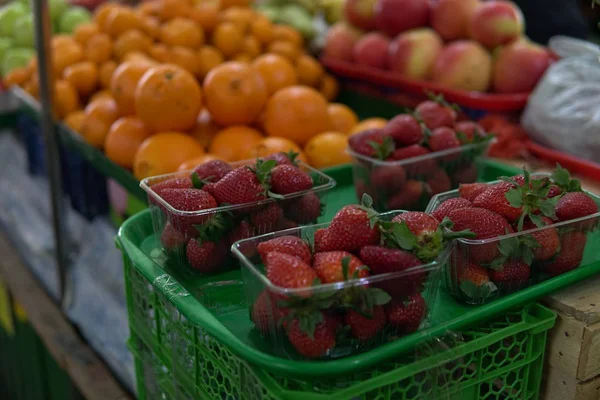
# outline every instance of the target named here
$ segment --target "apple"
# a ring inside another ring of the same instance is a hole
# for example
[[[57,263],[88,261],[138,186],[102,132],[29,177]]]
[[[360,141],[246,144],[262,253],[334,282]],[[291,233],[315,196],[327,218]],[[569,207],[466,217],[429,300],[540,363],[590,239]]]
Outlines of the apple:
[[[446,46],[439,55],[434,64],[432,74],[432,81],[450,88],[473,91],[487,91],[491,83],[492,67],[492,60],[491,56],[486,49],[476,42],[469,40],[461,40],[450,43]]]
[[[30,14],[21,17],[16,20],[13,30],[13,40],[15,45],[19,47],[28,47],[35,48],[35,37],[33,16]]]
[[[390,42],[388,38],[380,33],[372,32],[362,37],[355,45],[353,51],[353,60],[358,64],[380,69],[387,69],[388,53]]]
[[[340,22],[331,27],[326,35],[325,46],[323,52],[324,55],[331,58],[346,61],[352,61],[353,51],[355,45],[361,37],[361,32],[346,23]]]
[[[428,22],[430,10],[429,2],[424,0],[379,0],[376,5],[375,10],[375,22],[377,29],[391,37],[393,37],[402,32],[415,28],[426,26]]]
[[[86,8],[80,7],[71,7],[61,15],[58,25],[59,27],[59,32],[64,33],[72,33],[78,25],[91,21],[92,17],[91,13]]]
[[[433,29],[437,31],[442,38],[447,41],[461,39],[465,39],[469,37],[468,28],[468,24],[473,13],[479,4],[479,0],[440,0],[433,5],[431,16],[431,25]]]
[[[13,69],[25,67],[29,62],[31,58],[35,56],[35,50],[30,48],[21,48],[15,47],[7,50],[3,58],[2,63],[2,75],[5,76],[13,70]]]
[[[492,49],[498,46],[510,43],[520,37],[524,31],[524,20],[522,12],[517,5],[509,1],[504,1],[496,0],[482,3],[476,8],[471,17],[468,26],[470,38],[480,43],[486,47]]]
[[[407,78],[424,80],[429,78],[434,64],[443,47],[443,42],[440,36],[434,30],[427,28],[417,28],[400,34],[391,42],[388,63],[390,69]]]
[[[0,59],[1,61],[4,57],[4,56],[9,49],[13,47],[13,43],[11,39],[9,38],[4,37],[0,37]]]
[[[354,26],[364,30],[373,30],[375,27],[375,6],[378,0],[346,0],[344,7],[344,15],[347,21]]]
[[[66,0],[48,0],[48,6],[51,19],[55,22],[58,21],[62,14],[69,6],[69,5]]]
[[[551,63],[551,57],[547,49],[543,47],[528,41],[522,40],[510,44],[498,50],[495,59],[493,71],[493,90],[499,93],[510,93],[529,92],[533,90]]]
[[[0,9],[0,37],[13,37],[13,31],[16,20],[21,17],[27,15],[28,11],[27,7],[21,3],[14,2]]]

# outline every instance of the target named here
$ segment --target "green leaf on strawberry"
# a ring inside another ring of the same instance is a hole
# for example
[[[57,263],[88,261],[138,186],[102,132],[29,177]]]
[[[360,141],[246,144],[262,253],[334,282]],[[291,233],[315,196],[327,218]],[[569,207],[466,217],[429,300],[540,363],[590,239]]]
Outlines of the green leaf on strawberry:
[[[497,247],[501,255],[501,256],[492,261],[489,267],[497,271],[501,271],[504,264],[509,260],[514,260],[516,259],[521,260],[528,265],[532,265],[534,258],[533,250],[540,247],[540,245],[536,239],[531,235],[521,235],[519,236],[515,236],[501,240]]]
[[[573,192],[582,191],[581,185],[580,181],[576,179],[572,179],[568,170],[564,169],[561,165],[557,163],[556,168],[552,173],[551,178],[558,187],[564,192]]]
[[[394,152],[395,148],[395,144],[393,140],[390,136],[384,136],[382,144],[374,141],[368,141],[369,146],[370,146],[374,149],[374,153],[373,157],[380,160],[384,160],[388,158]]]
[[[449,102],[445,100],[445,98],[443,94],[437,94],[437,96],[434,92],[427,90],[425,92],[429,99],[439,104],[452,109],[457,112],[461,112],[462,110],[458,104],[454,103],[449,103]]]
[[[494,294],[497,290],[497,286],[492,282],[488,282],[484,284],[479,286],[472,282],[467,280],[463,280],[460,284],[460,289],[464,295],[471,299],[475,301],[482,301],[488,298]]]

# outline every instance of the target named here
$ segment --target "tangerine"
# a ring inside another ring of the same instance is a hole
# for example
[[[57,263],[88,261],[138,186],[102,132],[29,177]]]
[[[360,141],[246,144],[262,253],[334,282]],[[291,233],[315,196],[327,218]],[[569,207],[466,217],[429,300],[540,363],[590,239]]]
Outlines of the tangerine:
[[[204,31],[209,33],[213,31],[219,22],[219,6],[218,1],[212,2],[202,1],[191,8],[189,16],[192,19],[200,25]]]
[[[117,67],[117,63],[112,60],[103,62],[98,69],[98,75],[99,84],[101,88],[109,88],[111,79],[113,74]]]
[[[120,115],[125,116],[135,114],[135,94],[136,88],[143,75],[152,67],[148,62],[124,62],[117,67],[112,76],[110,83],[110,90],[119,109]]]
[[[324,73],[323,67],[321,65],[315,58],[310,56],[306,54],[302,54],[296,61],[296,66],[298,74],[298,78],[300,83],[308,86],[315,87],[320,83]]]
[[[77,43],[73,41],[72,43],[66,43],[60,46],[53,49],[53,55],[52,59],[53,69],[54,72],[57,77],[61,76],[63,72],[66,67],[74,64],[83,60],[84,58],[84,53],[82,47]]]
[[[337,103],[332,103],[328,105],[328,112],[331,124],[331,126],[334,131],[343,133],[347,135],[351,132],[354,127],[358,124],[358,118],[356,114],[347,106],[343,104]]]
[[[284,57],[293,62],[299,57],[300,51],[298,47],[291,42],[280,40],[275,40],[268,45],[267,49],[269,53],[273,53],[278,54]]]
[[[193,170],[196,166],[206,163],[210,161],[218,160],[225,161],[222,157],[208,153],[192,159],[185,161],[178,167],[178,171],[181,172],[189,171]]]
[[[73,112],[72,112],[65,117],[63,121],[64,124],[75,132],[79,133],[81,130],[82,125],[83,121],[85,115],[83,110],[77,110]]]
[[[258,71],[266,84],[268,95],[271,95],[280,89],[297,84],[297,76],[296,71],[292,64],[285,58],[276,54],[265,54],[260,56],[252,63],[252,67]]]
[[[164,21],[167,21],[179,17],[186,17],[191,14],[192,7],[190,2],[186,0],[161,0],[160,2],[161,4],[159,17]]]
[[[104,33],[99,33],[89,38],[85,46],[84,53],[87,60],[100,64],[105,62],[111,59],[112,55],[113,48],[113,44],[110,36]]]
[[[114,9],[123,7],[122,5],[110,2],[105,2],[99,6],[95,9],[93,18],[99,28],[102,28],[108,16]]]
[[[345,152],[348,145],[348,138],[344,133],[338,132],[324,132],[315,136],[308,141],[304,149],[310,164],[314,167],[320,169],[334,166],[351,162],[351,157]]]
[[[142,19],[142,26],[141,28],[143,32],[153,39],[159,38],[160,34],[160,20],[156,17],[151,16],[147,16]]]
[[[90,97],[89,102],[90,103],[100,99],[109,99],[114,101],[114,99],[112,95],[112,92],[108,89],[104,89],[95,93]]]
[[[388,121],[383,118],[375,117],[373,118],[369,118],[364,120],[360,122],[352,128],[349,134],[351,135],[362,132],[366,130],[373,129],[378,129],[382,128],[386,126]]]
[[[83,61],[64,68],[63,78],[74,86],[80,95],[84,97],[88,96],[96,89],[98,82],[98,68],[92,61]]]
[[[241,52],[251,57],[251,59],[254,59],[260,55],[262,51],[261,46],[259,42],[254,36],[248,36],[244,39],[242,47]]]
[[[118,165],[130,169],[132,168],[135,154],[137,150],[143,142],[150,134],[146,129],[142,121],[135,117],[122,117],[114,122],[111,126],[105,139],[104,150],[107,157]]]
[[[278,40],[290,42],[299,48],[304,48],[304,41],[303,37],[301,33],[295,29],[287,25],[278,24],[273,26],[273,39]]]
[[[187,47],[180,46],[176,46],[171,49],[171,62],[176,65],[180,66],[189,72],[194,75],[200,75],[200,67],[198,57],[196,53]]]
[[[236,25],[230,22],[225,22],[218,25],[215,29],[212,35],[212,44],[226,57],[230,57],[237,53],[242,49],[244,40],[244,34]]]
[[[210,153],[221,157],[227,161],[236,161],[243,160],[248,151],[259,143],[263,139],[263,135],[258,131],[252,128],[242,125],[235,125],[222,130],[217,133],[210,144],[209,149]]]
[[[23,86],[30,78],[32,74],[28,68],[24,67],[22,68],[16,68],[12,70],[6,75],[4,76],[3,83],[6,88],[17,85],[18,86]]]
[[[219,50],[212,46],[206,45],[201,47],[198,53],[198,76],[202,79],[204,79],[210,70],[223,63],[224,59],[223,54]]]
[[[104,144],[106,136],[112,124],[118,117],[118,108],[116,102],[110,98],[102,98],[91,102],[86,106],[80,132],[83,137],[94,147],[101,148]]]
[[[171,54],[170,49],[165,45],[160,43],[156,43],[150,48],[149,52],[150,56],[156,60],[162,63],[166,63],[169,61]]]
[[[132,29],[142,29],[141,17],[133,11],[133,9],[122,7],[117,7],[110,11],[106,17],[106,18],[101,26],[103,32],[115,38]]]
[[[339,85],[337,81],[333,76],[328,74],[324,74],[321,81],[319,86],[319,90],[328,101],[333,101],[338,96],[339,90]]]
[[[220,18],[221,22],[230,22],[234,24],[239,28],[241,32],[245,34],[250,26],[252,21],[255,17],[255,13],[252,9],[244,7],[235,6],[227,9],[221,12]]]
[[[226,9],[232,7],[249,7],[252,2],[252,0],[221,0],[221,5],[222,9]]]
[[[93,36],[101,32],[97,24],[93,22],[89,22],[78,25],[75,29],[73,33],[73,37],[81,46],[85,46],[88,40]]]
[[[160,39],[162,43],[172,46],[182,46],[196,49],[204,43],[204,34],[201,28],[192,20],[188,18],[177,17],[163,24],[160,29]]]
[[[123,60],[128,53],[135,52],[148,53],[153,43],[151,37],[150,37],[138,29],[132,29],[119,36],[115,41],[113,47],[113,54],[117,60]]]
[[[80,107],[79,97],[76,88],[69,82],[65,80],[56,80],[55,85],[54,98],[55,112],[59,119],[63,118]]]
[[[260,44],[265,45],[269,44],[273,40],[274,36],[274,27],[272,23],[268,18],[263,16],[260,16],[251,23],[250,29],[250,33],[258,40]]]
[[[296,159],[305,162],[307,161],[303,151],[296,143],[288,139],[280,137],[265,137],[253,147],[248,150],[244,155],[244,159],[250,159],[268,156],[275,153],[282,152],[286,153],[293,152],[298,154]]]
[[[200,143],[207,150],[211,142],[214,137],[221,129],[213,120],[209,112],[205,109],[200,112],[198,116],[196,124],[192,130],[191,129],[190,135]]]

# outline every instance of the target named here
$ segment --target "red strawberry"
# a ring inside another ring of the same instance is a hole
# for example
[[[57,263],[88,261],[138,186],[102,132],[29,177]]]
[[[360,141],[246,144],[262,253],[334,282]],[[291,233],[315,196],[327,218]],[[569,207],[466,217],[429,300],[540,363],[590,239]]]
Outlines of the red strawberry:
[[[279,152],[271,154],[264,158],[265,161],[272,160],[276,161],[277,165],[290,165],[297,166],[297,161],[296,159],[299,154],[290,150],[288,153],[283,152]]]
[[[386,137],[382,129],[370,129],[350,136],[348,142],[351,149],[355,152],[364,156],[373,157],[376,155],[378,146],[383,146]],[[392,142],[392,152],[393,150],[393,140]]]
[[[563,195],[558,201],[556,205],[556,215],[559,221],[566,221],[590,215],[598,212],[598,208],[596,203],[588,194],[581,192],[571,192]]]
[[[388,323],[395,328],[399,334],[408,334],[416,331],[417,330],[426,314],[427,307],[425,301],[419,292],[409,296],[407,301],[393,301],[385,307]]]
[[[365,206],[349,205],[344,207],[335,215],[325,233],[319,238],[321,239],[319,244],[321,251],[333,251],[338,250],[356,253],[364,246],[379,243],[380,235],[378,228],[374,222],[378,215],[369,205]]]
[[[437,194],[446,192],[452,190],[452,184],[450,179],[446,172],[440,168],[435,170],[429,176],[427,180],[428,185],[431,189],[432,195],[436,195]]]
[[[311,251],[307,243],[297,236],[285,235],[287,236],[280,236],[258,244],[257,249],[264,263],[267,255],[272,252],[277,252],[294,256],[299,258],[310,266],[312,258]]]
[[[428,145],[431,150],[435,152],[459,148],[461,144],[457,137],[455,132],[451,128],[445,127],[441,127],[433,130],[432,134],[429,137]],[[447,161],[452,161],[457,159],[460,155],[459,153],[450,154],[442,157]]]
[[[228,241],[230,245],[240,240],[246,239],[255,236],[253,229],[249,222],[243,219],[239,224],[228,233]]]
[[[362,341],[365,341],[373,338],[378,332],[382,330],[386,322],[386,315],[383,306],[376,306],[367,314],[370,314],[370,318],[352,310],[347,311],[344,317],[345,324],[349,326],[353,337]]]
[[[161,198],[179,212],[200,211],[213,209],[217,207],[217,203],[213,197],[208,193],[202,190],[196,189],[161,189]],[[216,214],[208,213],[190,214],[171,212],[167,209],[165,209],[166,214],[175,228],[189,237],[193,236],[197,234],[196,230],[193,225],[198,225],[202,224]]]
[[[220,160],[211,160],[195,167],[193,171],[196,175],[193,179],[197,179],[210,182],[216,182],[223,178],[226,174],[233,170],[232,169],[231,165],[224,161]]]
[[[167,221],[165,225],[161,234],[160,239],[165,249],[170,250],[174,250],[185,244],[187,240],[186,236],[182,233],[175,229],[171,223]]]
[[[459,184],[459,193],[460,197],[464,198],[472,202],[476,199],[475,198],[485,191],[491,186],[486,183],[469,183],[465,184]]]
[[[476,137],[485,137],[486,134],[483,128],[479,124],[472,121],[462,121],[458,122],[454,125],[454,129],[456,132],[458,137],[462,144],[472,143]]]
[[[552,185],[547,196],[547,198],[552,198],[562,194],[562,189],[555,185]]]
[[[296,256],[277,252],[271,252],[267,254],[265,262],[267,274],[267,277],[274,285],[285,288],[303,288],[312,286],[317,277],[316,272],[306,263]]]
[[[560,251],[555,260],[543,265],[543,270],[552,276],[556,276],[572,270],[576,268],[581,264],[587,241],[586,233],[579,231],[570,231],[562,235],[561,242]]]
[[[468,200],[464,198],[460,197],[451,198],[443,202],[432,212],[432,216],[436,218],[440,222],[449,215],[450,211],[463,208],[467,208],[472,207],[472,203]]]
[[[300,197],[286,201],[284,208],[284,213],[287,218],[299,224],[305,224],[314,223],[322,213],[322,204],[318,196],[313,192],[309,192]]]
[[[479,176],[479,172],[476,163],[470,163],[460,167],[453,171],[451,177],[452,184],[455,188],[461,184],[467,184],[475,182]]]
[[[406,147],[400,148],[394,151],[389,160],[401,161],[399,160],[407,160],[403,165],[406,171],[406,174],[409,179],[418,177],[427,174],[431,171],[436,168],[436,164],[434,160],[430,158],[418,161],[407,161],[416,157],[423,157],[431,153],[428,149],[418,144],[417,144]]]
[[[186,250],[186,257],[191,267],[196,270],[205,273],[215,272],[222,268],[227,257],[229,248],[228,247],[226,241],[222,240],[216,243],[211,241],[203,241],[201,242],[195,239],[189,239]]]
[[[361,269],[365,264],[357,257],[345,251],[331,251],[327,252],[315,253],[314,258],[313,267],[322,283],[330,283],[341,282],[354,278],[355,273],[357,274],[357,278],[363,278],[369,276],[369,271],[365,268]],[[343,264],[347,262],[347,274],[345,277]]]
[[[512,222],[518,219],[523,212],[523,207],[514,208],[506,197],[507,193],[515,187],[514,185],[508,182],[500,182],[490,187],[473,200],[473,206],[487,209],[496,213],[504,217],[509,221]]]
[[[462,265],[457,267],[458,272],[458,276],[459,282],[472,282],[475,286],[480,287],[490,282],[489,275],[486,269],[476,264],[468,262],[464,266]]]
[[[255,326],[264,334],[276,331],[282,318],[284,317],[285,312],[278,308],[274,296],[270,296],[267,291],[262,291],[252,306],[251,314],[251,318]]]
[[[490,297],[497,289],[496,285],[490,282],[490,278],[487,270],[479,265],[469,261],[461,260],[456,260],[463,257],[456,257],[455,253],[451,267],[454,272],[454,277],[457,281],[458,286],[456,289],[461,291],[469,300],[476,302],[481,302]]]
[[[547,260],[553,257],[557,252],[560,246],[560,239],[557,228],[550,227],[530,234],[536,241],[539,245],[539,247],[532,248],[535,259],[539,261]],[[538,229],[538,226],[529,220],[524,223],[523,230]],[[554,222],[549,218],[545,217],[541,217],[544,226],[552,225]]]
[[[275,193],[283,195],[307,190],[312,188],[313,184],[312,178],[305,172],[294,166],[285,164],[283,165],[277,165],[271,172],[271,191]]]
[[[422,129],[419,123],[413,116],[406,114],[402,114],[391,119],[383,129],[383,134],[392,137],[398,146],[408,146],[420,143],[424,138]]]
[[[429,129],[435,129],[441,127],[451,127],[454,125],[457,116],[455,110],[448,106],[439,103],[435,101],[424,101],[416,107],[415,112],[417,115]]]
[[[393,193],[397,193],[402,187],[406,179],[406,174],[403,166],[391,164],[391,165],[374,166],[370,174],[370,180],[371,186],[377,190],[377,192],[388,194]]]
[[[151,188],[156,194],[160,195],[160,192],[164,189],[189,189],[193,188],[193,185],[190,176],[186,176],[182,177],[168,179],[152,185]]]
[[[317,230],[316,230],[314,234],[314,251],[315,253],[327,251],[324,248],[323,241],[326,235],[327,231],[325,228],[321,228]]]
[[[304,356],[310,358],[318,358],[326,355],[335,347],[336,341],[336,329],[338,325],[337,321],[331,317],[323,314],[322,319],[315,327],[313,332],[306,332],[301,328],[301,324],[299,320],[295,319],[291,322],[287,331],[287,336],[290,342],[299,353]]]
[[[276,230],[284,230],[288,229],[297,228],[298,224],[294,221],[290,220],[286,218],[281,218],[277,226]]]
[[[400,214],[396,216],[392,219],[392,222],[404,222],[413,234],[417,236],[433,235],[439,227],[439,221],[431,215],[421,212],[412,211]]]
[[[515,288],[527,283],[530,277],[530,267],[525,262],[518,260],[512,260],[505,263],[496,269],[490,269],[490,276],[492,281],[498,284],[509,285]]]
[[[264,234],[275,231],[279,223],[283,216],[283,211],[277,202],[272,202],[258,210],[255,209],[249,216],[251,224],[254,226],[256,235]]]
[[[408,180],[399,193],[389,198],[386,205],[388,210],[409,209],[414,209],[416,208],[430,198],[431,194],[431,189],[428,184],[415,180]]]
[[[255,170],[249,167],[239,167],[230,172],[217,182],[206,184],[203,189],[212,194],[219,204],[226,203],[231,205],[235,205],[255,202],[266,199],[266,182],[268,181],[270,170],[275,162],[270,160],[271,165],[268,162],[262,163],[257,162]]]

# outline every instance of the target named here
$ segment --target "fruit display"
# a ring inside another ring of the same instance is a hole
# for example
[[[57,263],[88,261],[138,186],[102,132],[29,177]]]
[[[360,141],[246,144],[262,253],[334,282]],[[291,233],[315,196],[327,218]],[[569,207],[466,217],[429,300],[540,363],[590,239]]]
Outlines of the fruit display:
[[[528,40],[524,35],[524,22],[522,13],[518,6],[511,1],[497,0],[490,1],[470,0],[346,0],[345,10],[345,21],[334,25],[328,32],[323,53],[324,59],[345,62],[368,71],[386,71],[386,77],[396,77],[414,81],[426,81],[440,88],[463,91],[491,92],[499,94],[519,94],[531,92],[554,58],[549,50]]]
[[[371,207],[371,199],[365,196],[361,205],[351,205],[341,208],[329,223],[293,229],[240,241],[234,245],[233,252],[241,261],[245,290],[252,320],[257,331],[263,335],[276,355],[293,359],[338,358],[354,354],[412,333],[426,325],[438,287],[440,267],[448,253],[447,241],[454,235],[470,234],[445,231],[449,221],[441,223],[431,216],[421,212],[395,211],[379,214]]]
[[[187,272],[211,273],[220,272],[230,265],[230,246],[238,240],[278,230],[314,223],[322,214],[324,207],[321,197],[336,184],[331,178],[296,160],[295,154],[277,153],[268,157],[235,163],[230,163],[217,159],[196,165],[193,170],[147,178],[142,181],[141,186],[148,194],[149,203],[153,209],[153,225],[167,256],[171,261],[174,268]]]
[[[432,196],[456,188],[461,183],[475,182],[478,177],[476,158],[485,154],[493,135],[488,135],[480,125],[471,121],[457,121],[457,107],[433,96],[432,100],[420,103],[412,114],[402,114],[393,118],[384,127],[367,129],[349,137],[349,153],[353,159],[353,170],[355,189],[359,199],[365,192],[372,197],[377,210],[384,211],[398,209],[425,210]]]
[[[525,170],[521,175],[504,178],[498,182],[466,184],[460,185],[458,190],[442,194],[434,198],[427,211],[439,220],[447,218],[454,223],[452,230],[469,230],[476,235],[471,239],[458,239],[444,271],[444,277],[447,289],[458,299],[466,303],[480,304],[520,290],[547,279],[564,274],[577,268],[600,260],[590,238],[597,237],[600,197],[582,190],[579,182],[571,178],[567,170],[558,166],[552,174],[532,175]]]

